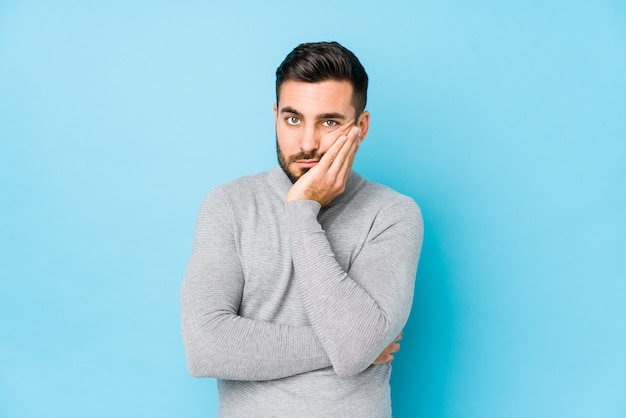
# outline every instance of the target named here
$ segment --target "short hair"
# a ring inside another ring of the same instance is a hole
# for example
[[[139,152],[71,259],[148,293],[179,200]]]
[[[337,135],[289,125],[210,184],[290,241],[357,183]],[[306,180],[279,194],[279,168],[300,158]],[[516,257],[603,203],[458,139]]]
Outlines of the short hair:
[[[315,43],[304,43],[299,45],[290,52],[276,70],[276,100],[278,104],[280,89],[283,83],[288,80],[313,83],[330,80],[341,81],[349,81],[354,89],[351,102],[358,116],[364,111],[367,101],[368,76],[364,68],[356,56],[349,50],[336,42],[317,42]]]

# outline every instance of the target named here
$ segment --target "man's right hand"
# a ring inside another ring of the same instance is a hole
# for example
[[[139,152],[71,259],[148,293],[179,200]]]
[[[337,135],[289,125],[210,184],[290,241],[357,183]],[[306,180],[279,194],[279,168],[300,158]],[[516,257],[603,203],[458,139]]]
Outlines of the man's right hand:
[[[398,352],[400,348],[399,342],[402,338],[402,331],[383,351],[376,359],[373,363],[375,365],[389,363],[394,360],[394,353]]]
[[[299,200],[314,200],[324,206],[344,191],[358,147],[362,139],[362,129],[354,124],[346,133],[339,136],[322,157],[318,163],[296,181],[287,194],[286,201]]]

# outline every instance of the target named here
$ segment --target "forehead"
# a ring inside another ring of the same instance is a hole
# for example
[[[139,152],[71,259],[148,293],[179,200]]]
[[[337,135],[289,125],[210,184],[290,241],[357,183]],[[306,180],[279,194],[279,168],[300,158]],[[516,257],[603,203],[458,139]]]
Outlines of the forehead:
[[[288,107],[292,108],[303,114],[311,113],[315,114],[331,112],[345,112],[354,111],[352,104],[352,98],[353,88],[350,82],[346,80],[339,81],[333,80],[328,80],[320,82],[312,83],[298,81],[288,80],[280,86],[278,101],[278,109]]]

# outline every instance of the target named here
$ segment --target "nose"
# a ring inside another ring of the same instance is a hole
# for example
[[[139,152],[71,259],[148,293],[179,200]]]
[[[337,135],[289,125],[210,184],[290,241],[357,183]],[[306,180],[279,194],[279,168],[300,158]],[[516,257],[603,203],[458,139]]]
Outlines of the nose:
[[[319,147],[319,134],[314,126],[307,126],[303,131],[300,140],[300,147],[302,151],[307,152],[316,151]]]

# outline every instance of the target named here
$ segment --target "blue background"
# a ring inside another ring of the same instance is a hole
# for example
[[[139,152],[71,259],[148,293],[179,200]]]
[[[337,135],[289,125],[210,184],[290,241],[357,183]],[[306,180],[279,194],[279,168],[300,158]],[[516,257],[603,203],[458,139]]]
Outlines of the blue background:
[[[0,0],[0,417],[210,417],[216,412],[215,381],[190,378],[186,371],[179,328],[178,293],[190,249],[196,212],[205,193],[214,185],[275,166],[273,114],[275,68],[293,47],[303,41],[338,40],[358,54],[370,75],[371,130],[357,157],[356,170],[413,197],[421,205],[427,227],[412,313],[392,377],[394,417],[626,417],[626,167],[626,4],[622,1],[476,1],[318,2],[84,1],[18,1]]]

